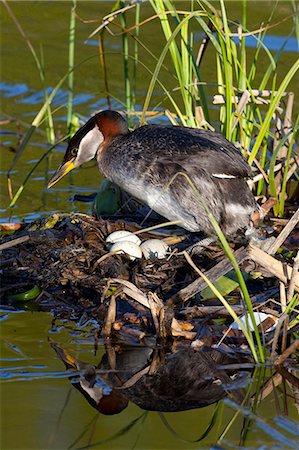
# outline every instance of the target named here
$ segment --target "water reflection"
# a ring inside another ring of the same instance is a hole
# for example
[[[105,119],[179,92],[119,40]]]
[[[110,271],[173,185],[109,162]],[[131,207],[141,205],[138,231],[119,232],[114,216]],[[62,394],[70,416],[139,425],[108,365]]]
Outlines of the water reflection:
[[[68,321],[52,322],[51,314],[39,312],[13,312],[6,308],[0,313],[3,340],[1,340],[2,384],[2,422],[1,449],[58,449],[101,448],[112,450],[126,450],[130,448],[187,450],[203,448],[274,448],[279,449],[298,448],[299,431],[296,422],[296,407],[290,383],[284,384],[284,376],[272,368],[254,367],[245,361],[235,364],[233,360],[213,349],[197,350],[184,345],[182,341],[176,342],[170,347],[162,347],[154,338],[136,346],[117,343],[110,345],[99,340],[95,356],[95,324],[81,326]],[[62,344],[53,343],[54,339]],[[292,381],[288,372],[288,380]]]
[[[213,404],[228,395],[237,403],[242,403],[243,395],[240,389],[235,389],[239,384],[240,375],[234,367],[229,365],[232,361],[219,351],[211,349],[203,351],[184,347],[175,350],[155,347],[134,347],[105,344],[105,352],[97,366],[78,360],[65,349],[52,341],[51,346],[70,372],[70,379],[73,385],[86,399],[91,405],[100,412],[108,415],[117,414],[127,407],[130,401],[145,410],[167,412],[175,412],[204,407]],[[226,363],[225,370],[220,366]]]

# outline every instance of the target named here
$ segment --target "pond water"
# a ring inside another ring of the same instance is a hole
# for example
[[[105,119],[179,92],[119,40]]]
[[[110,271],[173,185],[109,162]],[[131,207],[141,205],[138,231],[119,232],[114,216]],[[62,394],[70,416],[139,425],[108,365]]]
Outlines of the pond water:
[[[1,358],[2,362],[1,413],[1,449],[64,449],[68,448],[143,449],[239,448],[298,448],[299,429],[295,422],[297,415],[288,386],[281,385],[260,402],[255,396],[256,388],[271,376],[271,369],[242,369],[235,390],[243,387],[247,401],[245,407],[238,407],[233,395],[211,405],[186,411],[170,412],[145,411],[131,392],[127,396],[129,403],[119,414],[112,416],[99,413],[78,389],[78,371],[73,370],[71,381],[69,373],[51,345],[51,341],[56,342],[85,364],[104,372],[108,352],[101,339],[96,350],[94,343],[94,323],[82,328],[73,323],[53,323],[53,316],[48,312],[2,310],[1,315]],[[10,211],[7,189],[7,172],[11,165],[20,139],[39,110],[43,102],[42,85],[32,55],[3,3],[1,3],[1,116],[3,127],[1,134],[1,201],[0,218],[1,222],[25,220],[29,222],[54,211],[90,211],[90,204],[72,201],[74,194],[88,194],[98,191],[101,179],[93,162],[71,174],[48,192],[46,181],[59,164],[65,148],[63,143],[35,169],[34,174],[14,208]],[[67,71],[70,2],[7,2],[38,54],[43,53],[45,72],[45,86],[49,92]],[[94,38],[85,44],[86,39],[111,9],[113,3],[101,1],[96,2],[80,1],[78,5],[77,13],[86,23],[78,20],[76,26],[76,65],[74,92],[74,110],[81,118],[88,118],[94,111],[107,107],[97,45]],[[279,2],[274,14],[273,23],[282,22],[271,31],[266,44],[274,53],[282,48],[279,77],[283,77],[297,56],[295,36],[289,36],[292,25],[292,19],[280,21],[292,14],[291,2]],[[109,89],[112,95],[112,108],[123,109],[124,95],[122,76],[121,37],[106,36],[106,41],[109,57]],[[48,147],[45,132],[41,129],[36,131],[24,153],[11,173],[14,193]],[[248,29],[258,29],[262,22],[266,22],[274,2],[248,2]],[[56,109],[55,128],[59,137],[65,132],[67,88],[63,84],[52,105]],[[143,40],[157,56],[161,53],[161,41],[154,20],[144,28]],[[136,109],[141,109],[150,78],[149,74],[139,66]],[[152,360],[152,354],[157,348],[157,344],[152,342],[146,346],[147,352],[141,357],[140,370]],[[227,2],[228,10],[236,21],[241,17],[241,2]],[[203,78],[216,83],[212,62],[203,68]],[[161,91],[155,90],[152,107],[161,101]],[[106,384],[97,379],[96,387],[109,390]],[[249,37],[247,44],[249,49],[255,45]],[[149,61],[149,67],[154,68],[155,61]],[[168,82],[166,72],[163,81]],[[260,66],[261,75],[265,69]],[[166,100],[161,107],[167,107]],[[253,413],[249,404],[254,405]],[[291,88],[295,90],[295,81]]]
[[[179,393],[182,387],[178,387],[176,400],[166,394],[167,388],[163,384],[163,392],[155,391],[153,382],[139,386],[139,380],[129,389],[116,391],[130,400],[128,405],[121,405],[119,414],[110,416],[97,411],[92,404],[92,398],[99,398],[98,390],[106,386],[102,380],[107,375],[109,351],[100,342],[97,351],[94,346],[94,337],[91,332],[92,326],[81,329],[73,324],[52,323],[52,316],[47,313],[18,312],[12,313],[2,312],[2,346],[1,351],[2,367],[2,422],[1,449],[44,449],[89,448],[124,449],[134,448],[147,449],[184,449],[211,448],[218,442],[222,448],[236,448],[242,444],[242,434],[247,448],[290,448],[297,448],[299,433],[294,405],[289,402],[287,418],[283,416],[286,408],[284,392],[280,388],[254,406],[254,413],[250,413],[249,402],[238,414],[237,395],[241,389],[256,401],[255,393],[257,379],[267,380],[272,372],[263,373],[256,371],[252,379],[253,372],[250,364],[239,369],[239,379],[234,384],[230,397],[210,406],[178,412],[147,411],[141,408],[171,408],[175,402],[177,408],[183,408],[182,403],[188,400],[188,392]],[[140,373],[152,360],[151,353],[158,348],[149,346],[125,348],[119,354],[124,359],[117,360],[118,380],[125,377],[131,380],[134,373]],[[95,385],[85,380],[85,397],[78,387],[77,370],[65,371],[65,365],[57,356],[48,340],[59,342],[60,348],[65,349],[74,357],[86,364],[80,368],[87,373],[87,366],[99,368],[100,374]],[[201,360],[196,360],[194,387],[206,385],[199,397],[192,391],[193,402],[215,401],[223,395],[217,391],[219,384],[215,380],[224,377],[225,372],[214,379],[214,383],[209,382],[209,373],[203,376],[200,385],[198,379],[206,369]],[[178,368],[185,385],[186,369],[186,358],[192,360],[185,348]],[[172,389],[179,377],[172,367],[169,383]],[[70,373],[73,379],[69,381]],[[150,391],[145,389],[150,386]]]

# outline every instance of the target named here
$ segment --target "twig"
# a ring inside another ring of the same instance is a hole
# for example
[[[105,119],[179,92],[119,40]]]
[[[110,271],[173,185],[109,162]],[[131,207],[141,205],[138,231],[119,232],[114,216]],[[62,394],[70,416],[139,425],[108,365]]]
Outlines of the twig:
[[[120,254],[120,251],[111,251],[113,252],[109,252],[103,255],[98,259],[97,260],[94,264],[92,270],[93,271],[105,260],[108,258],[117,254]]]
[[[287,304],[286,297],[285,285],[281,280],[279,284],[280,290],[280,299],[281,309],[282,313],[284,313],[286,308],[286,302]]]
[[[208,315],[212,317],[226,317],[230,316],[230,314],[225,307],[221,306],[195,306],[191,307],[187,307],[180,311],[185,317],[191,319],[189,318],[205,317]],[[231,305],[231,307],[237,315],[244,313],[244,308],[243,306],[239,306]]]
[[[163,223],[148,227],[148,228],[137,230],[139,231],[137,231],[133,233],[137,235],[139,234],[151,231],[157,229],[163,228],[169,226],[182,224],[180,223],[183,221],[179,220],[174,220],[176,221],[171,221],[163,222]]]
[[[294,259],[294,261],[293,268],[289,285],[287,295],[287,303],[288,303],[292,300],[294,293],[296,279],[296,275],[298,278],[299,260],[299,251],[298,251],[296,256]]]
[[[206,287],[207,283],[200,277],[186,287],[177,292],[174,296],[169,299],[167,303],[169,306],[174,305],[180,302],[185,302],[193,296],[198,293]],[[226,257],[211,269],[204,274],[213,282],[220,277],[228,272],[232,269],[232,265],[230,261]],[[233,253],[238,264],[242,263],[248,256],[247,251],[244,247],[242,247]]]
[[[288,321],[288,315],[284,314],[279,318],[279,319],[276,325],[276,326],[272,343],[271,357],[271,361],[274,358],[277,346],[281,328],[283,324],[287,319]]]
[[[27,235],[9,241],[2,244],[0,244],[0,251],[7,249],[16,245],[18,245],[29,240],[31,236]]]
[[[268,171],[263,174],[264,173],[260,173],[254,176],[252,179],[248,180],[247,179],[247,184],[251,187],[258,181],[264,178],[268,183],[269,169]],[[295,157],[292,157],[290,160],[290,171],[295,171],[298,165]],[[275,173],[279,171],[283,167],[283,163],[279,163],[275,165],[273,170],[274,172]],[[265,176],[266,174],[266,178]]]
[[[285,116],[283,126],[283,135],[287,134],[291,131],[292,127],[292,114],[294,102],[294,94],[293,92],[289,92],[285,111]],[[278,154],[278,160],[282,160],[287,157],[288,148],[286,144],[281,147],[281,148]],[[291,138],[292,133],[291,132],[288,139],[288,143],[290,144]]]
[[[109,337],[111,334],[112,325],[115,321],[116,315],[116,301],[114,295],[112,295],[110,299],[110,301],[108,311],[103,328],[102,333],[104,337]]]
[[[232,128],[233,131],[239,121],[244,110],[250,98],[250,92],[247,90],[245,90],[242,95],[239,101],[237,108],[235,112],[235,116]]]
[[[283,333],[282,337],[281,352],[284,352],[286,350],[287,346],[288,329],[289,327],[289,317],[288,315],[283,324]]]
[[[131,387],[137,383],[141,378],[149,372],[150,368],[150,366],[146,366],[145,368],[136,373],[121,386],[120,387],[116,387],[116,389],[126,389]]]
[[[148,300],[145,295],[140,292],[138,292],[127,287],[124,287],[123,290],[124,293],[145,307],[150,309],[150,306]]]
[[[296,226],[299,221],[299,207],[297,210],[284,228],[273,243],[268,251],[269,255],[275,254],[278,249]]]
[[[103,18],[102,24],[98,27],[89,35],[87,40],[91,39],[91,38],[109,24],[120,14],[123,13],[128,10],[135,7],[136,5],[135,3],[131,5],[126,5],[126,6],[117,10],[112,13],[111,13]]]
[[[206,31],[205,34],[200,46],[198,52],[196,60],[196,65],[199,70],[201,65],[201,64],[208,45],[210,41],[210,37],[208,33]],[[210,20],[208,25],[210,33],[211,32],[214,31],[214,27],[212,22]],[[198,79],[196,75],[195,75],[193,80],[195,84],[198,82]]]
[[[293,353],[299,348],[299,339],[297,339],[279,356],[278,356],[274,363],[274,366],[280,365]]]
[[[261,401],[265,399],[273,390],[273,389],[281,384],[282,380],[282,375],[276,372],[267,380],[261,389],[259,395],[259,400]],[[255,394],[250,398],[253,400],[256,394]]]
[[[286,284],[291,279],[292,273],[292,267],[287,264],[284,264],[257,247],[250,244],[248,248],[249,256],[253,261],[270,273]],[[299,274],[297,273],[294,277],[294,289],[299,292]]]
[[[136,328],[133,328],[129,326],[124,325],[119,331],[122,333],[132,337],[137,338],[140,342],[146,335],[146,333]]]
[[[297,388],[299,388],[299,379],[291,373],[288,369],[283,366],[279,365],[281,366],[276,366],[276,368],[277,372],[281,374],[283,379],[283,380],[287,380],[291,385]]]
[[[159,321],[160,311],[162,307],[163,309],[163,305],[161,301],[157,302],[153,294],[149,293],[148,298],[148,302],[150,309],[155,328],[158,337],[160,334],[160,328]]]

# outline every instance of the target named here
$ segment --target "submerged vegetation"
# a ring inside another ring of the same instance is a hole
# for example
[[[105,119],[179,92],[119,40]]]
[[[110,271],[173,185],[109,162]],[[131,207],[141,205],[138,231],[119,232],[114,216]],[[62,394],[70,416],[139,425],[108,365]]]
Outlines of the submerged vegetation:
[[[293,369],[297,362],[299,313],[298,306],[299,279],[298,272],[299,259],[296,247],[299,217],[298,206],[299,181],[298,170],[298,101],[291,89],[299,68],[298,58],[285,73],[278,63],[284,46],[274,54],[266,47],[265,38],[276,25],[272,19],[279,2],[274,2],[267,21],[255,30],[248,29],[248,1],[242,0],[242,17],[232,19],[227,10],[227,2],[150,0],[146,2],[119,0],[86,39],[98,38],[98,54],[107,109],[116,102],[110,87],[109,69],[111,54],[106,48],[107,39],[114,39],[121,46],[124,98],[118,101],[132,128],[153,121],[219,131],[239,148],[253,169],[253,178],[249,182],[265,213],[274,207],[262,227],[264,237],[274,236],[268,249],[264,251],[252,245],[247,249],[237,244],[230,245],[206,205],[207,212],[219,239],[219,246],[209,248],[199,257],[191,257],[185,249],[193,243],[193,237],[177,230],[161,236],[172,248],[167,260],[131,262],[124,256],[109,253],[105,241],[106,235],[117,227],[127,229],[137,234],[156,237],[160,222],[150,220],[144,224],[126,198],[120,209],[117,204],[123,193],[116,192],[109,205],[116,203],[115,214],[103,214],[99,220],[86,215],[54,215],[31,224],[19,224],[21,229],[3,238],[0,247],[5,257],[6,282],[2,292],[5,304],[18,305],[35,297],[35,304],[42,308],[52,307],[57,317],[84,322],[86,315],[101,324],[102,336],[141,340],[152,333],[159,339],[192,342],[192,348],[216,346],[247,358],[249,352],[254,363],[272,363],[288,381],[298,408],[298,382]],[[4,5],[34,57],[44,92],[44,102],[21,141],[8,172],[9,209],[23,201],[34,171],[46,157],[51,165],[50,156],[54,149],[78,129],[80,117],[73,104],[74,83],[77,72],[86,61],[76,62],[76,20],[84,21],[77,9],[80,2],[70,1],[69,69],[48,95],[45,83],[45,63],[34,48],[14,13],[14,4],[3,0]],[[38,127],[45,129],[49,146],[14,193],[12,186],[13,172]],[[52,105],[59,88],[67,83],[68,100],[64,110],[68,119],[63,130],[56,128],[55,116],[58,112]],[[158,23],[160,53],[155,55],[144,36],[148,22]],[[254,403],[253,412],[248,413],[244,434],[248,432],[262,383],[259,379],[256,399],[245,398],[242,405]],[[137,104],[140,72],[148,77],[147,90],[142,96],[143,105]],[[299,43],[299,23],[295,2],[289,2],[293,7],[291,36],[295,34]],[[256,321],[256,311],[270,314],[270,323]],[[205,78],[207,61],[215,72],[212,81]],[[257,41],[254,50],[245,46],[248,36]],[[127,300],[129,310],[116,305],[118,299]],[[95,201],[99,214],[105,191]],[[260,58],[267,61],[266,70],[259,72]],[[202,331],[202,325],[208,323],[210,333],[207,338]],[[65,351],[52,344],[65,363]],[[2,226],[3,234],[8,233],[8,226]],[[20,277],[19,267],[27,268]],[[75,360],[71,359],[73,368],[78,369]],[[286,360],[291,370],[282,366]],[[232,320],[238,330],[231,329]]]

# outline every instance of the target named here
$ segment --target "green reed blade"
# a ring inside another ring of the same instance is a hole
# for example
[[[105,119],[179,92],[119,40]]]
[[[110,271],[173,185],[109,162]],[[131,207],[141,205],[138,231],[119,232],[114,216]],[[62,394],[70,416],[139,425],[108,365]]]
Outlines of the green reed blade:
[[[70,132],[73,113],[73,106],[74,84],[74,68],[75,46],[75,41],[76,19],[76,11],[75,13],[76,8],[77,0],[72,0],[71,12],[70,15],[69,38],[69,45],[68,68],[68,90],[67,113],[67,128],[68,132]]]
[[[138,69],[137,71],[138,65],[138,41],[140,29],[138,25],[135,30],[134,49],[133,73],[132,90],[132,102],[133,110],[135,109],[136,97],[136,92],[137,86],[136,88]],[[140,4],[138,3],[136,4],[135,15],[135,24],[137,25],[140,21]]]
[[[144,120],[145,113],[149,108],[150,99],[151,99],[156,82],[163,63],[168,51],[170,50],[172,44],[186,22],[187,22],[197,15],[202,14],[201,12],[196,11],[191,13],[181,21],[179,25],[175,29],[172,33],[164,47],[157,62],[153,75],[150,82],[144,102],[142,115],[141,120],[141,124]],[[184,88],[183,91],[184,93]]]
[[[265,136],[270,125],[271,120],[276,108],[281,100],[283,94],[286,90],[288,85],[296,73],[299,68],[299,59],[297,59],[288,72],[282,81],[278,89],[276,94],[272,100],[266,115],[263,122],[261,129],[257,137],[248,160],[248,163],[251,165],[256,155]]]

